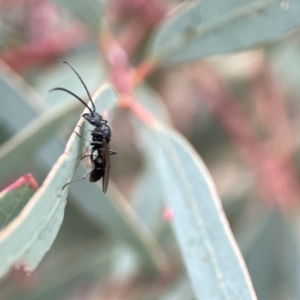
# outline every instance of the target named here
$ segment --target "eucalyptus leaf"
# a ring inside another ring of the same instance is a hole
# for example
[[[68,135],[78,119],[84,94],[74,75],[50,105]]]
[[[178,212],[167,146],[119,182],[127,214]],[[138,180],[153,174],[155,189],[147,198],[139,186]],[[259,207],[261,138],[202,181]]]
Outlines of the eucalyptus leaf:
[[[29,201],[19,216],[0,233],[0,255],[3,258],[0,263],[0,275],[4,274],[14,265],[18,264],[28,271],[33,270],[38,264],[51,245],[58,231],[62,221],[68,188],[62,189],[66,182],[70,180],[76,169],[80,160],[84,147],[86,147],[88,142],[84,139],[79,138],[75,133],[73,133],[64,152],[57,161],[40,188]],[[109,101],[114,94],[110,87],[106,85],[98,91],[98,95],[95,96],[95,103],[99,102],[105,106],[105,99],[109,97],[107,107],[115,105]],[[79,130],[80,135],[87,139],[89,132],[85,128],[86,123],[82,117],[78,123],[75,130]]]
[[[79,113],[82,108],[82,103],[75,101],[70,102],[66,102],[42,114],[33,121],[10,139],[0,147],[0,181],[6,178],[27,161],[30,157],[34,155],[37,149],[50,138],[62,127],[62,125],[68,121],[70,116],[76,113]]]
[[[298,67],[300,63],[300,56],[299,43],[292,41],[287,40],[285,43],[282,43],[273,47],[270,47],[269,55],[269,59],[272,61],[272,65],[276,72],[276,74],[279,78],[279,81],[282,88],[284,88],[287,93],[295,93],[295,95],[298,95],[300,78],[300,71]],[[295,97],[297,102],[298,102],[298,97]]]
[[[299,299],[300,295],[300,288],[299,284],[300,276],[300,242],[298,229],[299,227],[299,213],[295,216],[290,217],[286,217],[286,215],[282,215],[278,214],[277,217],[279,222],[279,226],[278,231],[274,235],[275,242],[277,243],[277,248],[279,251],[279,259],[275,261],[278,263],[276,270],[275,270],[278,275],[278,285],[282,285],[280,286],[283,287],[283,299]],[[279,235],[282,238],[278,239]]]
[[[132,203],[134,209],[142,221],[152,232],[156,232],[161,229],[163,221],[163,202],[161,190],[158,188],[160,179],[155,172],[153,157],[148,155],[148,151],[143,151],[143,147],[145,142],[143,137],[147,134],[142,127],[137,124],[135,119],[132,119],[134,128],[137,130],[139,137],[137,138],[137,142],[140,149],[146,160],[146,166],[138,181],[132,195],[130,203]],[[135,90],[136,95],[139,100],[156,119],[166,124],[170,124],[171,121],[166,108],[160,96],[147,84],[144,84],[137,87]]]
[[[1,64],[0,67],[0,91],[2,96],[1,100],[0,123],[1,128],[8,136],[12,136],[30,124],[41,112],[45,112],[47,108],[42,98],[34,91],[16,74],[9,70]],[[48,172],[65,148],[65,143],[57,137],[52,137],[45,146],[38,150],[37,154],[34,158],[38,165],[45,173]]]
[[[132,208],[122,196],[112,182],[109,183],[108,195],[102,193],[101,183],[86,183],[88,186],[88,190],[84,188],[84,183],[71,185],[70,188],[73,194],[76,194],[77,197],[72,198],[72,202],[82,211],[87,218],[95,224],[105,229],[106,232],[115,239],[123,241],[132,247],[136,252],[145,269],[145,270],[158,272],[163,271],[167,268],[167,259],[158,242]]]
[[[180,280],[179,280],[174,284],[171,285],[168,292],[167,292],[158,299],[160,300],[183,300],[181,299],[190,300],[194,300],[193,294],[189,281],[185,278]]]
[[[126,200],[122,196],[114,185],[110,183],[108,195],[102,194],[101,183],[85,183],[89,185],[88,190],[82,188],[84,183],[77,182],[66,187],[71,189],[77,197],[74,197],[73,201],[86,215],[92,221],[96,224],[105,227],[108,232],[113,236],[130,244],[142,259],[144,265],[150,270],[161,271],[167,267],[167,259],[154,236],[150,232],[143,224],[135,213],[131,206],[127,204]],[[96,110],[100,112],[106,109],[109,113],[109,118],[111,118],[114,108],[116,107],[117,99],[115,92],[109,85],[105,85],[99,92],[94,95]],[[90,131],[85,132],[82,136],[87,139],[90,139]],[[74,158],[70,164],[76,165],[78,159]],[[90,124],[86,124],[87,130],[94,128]],[[70,178],[65,178],[63,182],[68,182]]]
[[[167,204],[174,213],[174,218],[172,224],[186,266],[196,299],[206,300],[217,299],[256,299],[255,293],[242,257],[231,232],[227,222],[214,186],[209,174],[199,157],[184,139],[177,133],[169,129],[156,125],[152,129],[149,139],[148,151],[152,152],[156,159],[157,172],[161,177],[161,184]]]
[[[53,272],[47,276],[44,275],[39,283],[34,290],[28,291],[28,295],[21,289],[13,292],[13,299],[20,299],[21,296],[23,300],[56,299],[60,299],[75,281],[77,283],[83,280],[83,285],[85,276],[94,277],[96,281],[100,275],[104,276],[112,262],[113,259],[112,246],[99,243],[99,238],[89,241],[72,249],[68,249],[68,253],[64,253],[65,260],[61,261],[59,265],[55,265],[56,272]]]
[[[223,1],[213,0],[204,0],[183,6],[164,22],[161,25],[154,34],[148,49],[148,55],[149,59],[153,59],[160,64],[165,64],[180,63],[198,59],[208,56],[236,51],[246,50],[250,47],[258,46],[271,40],[277,39],[287,32],[300,26],[300,2],[296,0],[283,1],[277,0],[246,0],[242,1],[230,0]]]
[[[299,221],[295,218],[287,218],[276,211],[271,210],[265,219],[260,231],[255,238],[245,254],[245,258],[250,274],[253,279],[253,283],[259,299],[271,300],[280,295],[280,299],[298,299],[300,295],[299,280],[300,273],[299,271],[300,247],[298,231]]]
[[[124,208],[120,205],[125,203],[116,190],[114,199],[115,203],[109,200],[108,196],[103,194],[100,184],[91,184],[87,182],[81,182],[70,186],[70,199],[81,211],[88,219],[92,221],[101,228],[105,228],[109,235],[116,239],[121,239],[131,244],[140,257],[144,258],[145,265],[153,270],[163,269],[166,264],[166,258],[155,239],[147,229],[143,227],[140,221],[132,209],[128,205]],[[30,90],[20,78],[11,72],[8,72],[6,68],[2,66],[0,74],[0,90],[4,101],[2,109],[0,110],[1,124],[5,124],[6,131],[10,134],[14,134],[27,125],[38,115],[37,110],[36,103],[43,103],[38,95]],[[55,135],[47,144],[39,149],[34,157],[35,164],[45,173],[52,167],[59,156],[64,150],[64,142]],[[117,98],[113,89],[109,86],[105,86],[96,92],[93,97],[98,112],[108,111],[110,120],[117,102]],[[82,165],[79,165],[77,172],[81,176],[87,171]],[[77,160],[74,156],[74,160],[70,163],[69,167],[76,164]],[[64,178],[64,184],[68,182],[72,176]],[[71,100],[77,102],[75,98]],[[39,104],[39,109],[43,106]],[[90,131],[87,137],[90,137]]]
[[[139,101],[152,113],[155,118],[161,122],[168,124],[171,123],[169,114],[168,113],[167,109],[163,101],[157,92],[149,85],[145,83],[143,83],[135,88],[135,92]]]
[[[51,0],[54,2],[59,5],[64,7],[77,19],[81,21],[87,25],[92,31],[96,33],[99,31],[100,23],[102,19],[103,4],[102,1],[98,0],[87,0],[83,1],[65,0]]]
[[[158,187],[160,186],[159,182],[160,178],[156,173],[154,168],[150,166],[147,166],[137,183],[130,201],[132,204],[135,211],[141,220],[152,232],[156,231],[163,220],[162,216],[163,214],[163,196],[161,191]]]
[[[60,157],[50,172],[42,185],[29,201],[20,214],[5,229],[0,232],[0,254],[1,258],[0,265],[0,276],[6,274],[12,266],[24,267],[25,271],[29,272],[35,269],[52,244],[62,223],[66,201],[66,189],[62,190],[65,181],[64,178],[70,178],[72,174],[77,166],[69,163],[75,159],[79,160],[85,143],[73,133],[66,147],[65,151]],[[83,130],[84,126],[80,128]],[[79,124],[81,125],[82,119]]]

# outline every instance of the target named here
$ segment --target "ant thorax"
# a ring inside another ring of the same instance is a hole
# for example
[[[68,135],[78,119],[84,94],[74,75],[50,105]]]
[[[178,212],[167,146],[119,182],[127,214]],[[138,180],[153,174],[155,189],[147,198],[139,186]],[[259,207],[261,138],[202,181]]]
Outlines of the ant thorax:
[[[108,143],[109,141],[110,143],[111,137],[111,131],[110,126],[105,123],[107,122],[103,122],[97,129],[102,133],[103,137],[105,137]]]

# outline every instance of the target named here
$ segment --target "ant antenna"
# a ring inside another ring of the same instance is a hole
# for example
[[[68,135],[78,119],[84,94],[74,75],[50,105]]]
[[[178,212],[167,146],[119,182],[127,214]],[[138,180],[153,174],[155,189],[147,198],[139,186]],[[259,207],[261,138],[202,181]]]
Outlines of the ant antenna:
[[[56,88],[54,88],[49,91],[50,92],[57,90],[60,90],[66,92],[70,94],[76,98],[85,106],[89,109],[92,115],[95,113],[91,110],[91,109],[82,99],[72,92],[64,88],[58,87]]]
[[[78,181],[84,180],[95,170],[93,169],[89,170],[88,169],[87,173],[84,174],[82,178],[74,180],[71,181],[65,184],[62,188],[62,190],[67,186],[72,183]]]
[[[91,96],[85,84],[82,79],[78,73],[67,61],[63,61],[63,63],[67,64],[74,72],[77,76],[81,82],[84,87],[91,102],[93,107],[93,111],[92,115],[96,110],[96,109]]]

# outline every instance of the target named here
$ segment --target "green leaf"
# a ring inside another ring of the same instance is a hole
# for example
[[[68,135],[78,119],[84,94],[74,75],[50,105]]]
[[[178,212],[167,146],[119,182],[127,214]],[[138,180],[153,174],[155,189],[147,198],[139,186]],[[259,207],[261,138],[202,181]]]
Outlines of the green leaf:
[[[29,158],[35,154],[36,150],[58,131],[64,123],[68,121],[70,116],[71,116],[82,109],[82,103],[75,101],[68,101],[42,114],[0,147],[0,181],[6,178],[26,162]]]
[[[146,262],[150,269],[163,269],[166,263],[166,259],[154,237],[143,226],[130,206],[127,210],[122,209],[118,203],[125,204],[125,200],[119,197],[115,200],[115,204],[110,201],[107,196],[102,193],[102,189],[100,185],[81,182],[70,186],[69,198],[89,219],[102,228],[104,227],[113,238],[125,240],[128,236],[128,241],[132,246]],[[30,92],[28,87],[23,83],[24,88],[19,84],[20,78],[2,68],[0,74],[0,90],[4,102],[0,114],[1,119],[6,125],[7,132],[10,134],[17,132],[37,116],[37,113],[29,103],[29,100],[34,100],[34,104],[39,103],[39,99],[36,94]],[[44,172],[51,168],[59,156],[64,150],[64,142],[55,135],[47,144],[46,146],[41,148],[34,157],[35,164]],[[97,110],[100,114],[104,109],[109,109],[111,118],[112,113],[111,109],[116,105],[117,99],[114,91],[110,88],[105,88],[102,92],[99,100],[95,99],[99,96],[99,93],[93,96]],[[77,172],[81,176],[87,171],[82,165],[79,165]],[[64,184],[70,180],[70,178],[64,178]],[[75,160],[70,164],[76,164],[76,157]],[[48,87],[53,89],[53,86]],[[73,99],[72,101],[78,102]]]
[[[194,299],[191,287],[189,281],[185,278],[179,280],[169,288],[168,292],[163,295],[164,296],[159,297],[159,300],[184,300],[182,299],[188,300],[192,300]]]
[[[144,171],[137,183],[130,202],[138,215],[142,221],[152,232],[156,232],[161,229],[163,221],[165,222],[162,217],[163,211],[163,196],[161,190],[157,188],[159,184],[160,177],[155,173],[154,162],[151,156],[147,155],[147,151],[143,152],[144,141],[143,136],[147,134],[142,127],[137,124],[135,119],[132,119],[134,128],[136,129],[139,135],[137,142],[142,154],[145,156],[146,166]],[[151,112],[156,119],[164,123],[169,124],[170,122],[170,118],[164,105],[159,95],[147,84],[144,84],[137,87],[135,91],[137,97],[142,104],[144,106]]]
[[[278,38],[284,34],[300,25],[300,2],[297,0],[283,1],[277,0],[248,0],[240,1],[230,0],[222,1],[212,0],[210,1],[201,1],[185,6],[163,23],[154,35],[148,50],[148,56],[162,64],[180,63],[213,55],[227,53],[244,50]]]
[[[55,164],[42,185],[29,201],[17,218],[6,227],[0,234],[0,256],[3,258],[0,263],[0,277],[4,274],[15,264],[21,265],[24,269],[29,271],[34,269],[48,250],[56,236],[63,219],[64,209],[66,202],[67,188],[63,189],[64,184],[70,180],[76,169],[80,160],[84,148],[88,142],[78,136],[73,132],[64,152]],[[107,96],[107,91],[111,92],[109,85],[99,90],[96,102]],[[87,135],[85,128],[86,123],[82,117],[75,128],[81,127],[79,131],[82,136]]]
[[[37,184],[31,174],[28,174],[18,179],[16,182],[15,182],[3,190],[0,194],[0,230],[4,228],[8,224],[17,216],[26,204],[37,188]]]
[[[53,1],[57,4],[64,7],[77,19],[88,25],[88,27],[94,31],[95,33],[99,32],[100,23],[102,19],[102,12],[103,10],[102,5],[103,7],[102,1],[98,0],[87,0],[83,1],[65,0],[51,0]]]
[[[41,97],[36,93],[18,76],[1,65],[0,66],[0,91],[2,96],[0,113],[1,123],[6,125],[1,127],[8,136],[12,136],[24,128],[38,116],[40,112],[44,112],[47,108]],[[55,136],[49,140],[45,146],[38,150],[37,154],[33,158],[35,165],[42,173],[47,174],[53,165],[64,150],[66,143],[56,136]]]
[[[278,265],[275,271],[279,276],[277,286],[281,285],[282,291],[282,299],[300,299],[300,288],[299,284],[300,276],[300,242],[298,229],[299,227],[299,213],[291,217],[283,214],[278,216],[279,221],[279,225],[278,232],[274,233],[274,238],[278,248],[279,252],[279,259],[276,261]]]
[[[298,94],[300,78],[300,71],[298,67],[300,63],[300,56],[299,45],[297,41],[293,40],[288,40],[282,43],[278,43],[274,46],[270,48],[268,55],[269,60],[271,60],[271,65],[275,70],[279,80],[281,86],[288,94],[292,92]],[[298,97],[295,97],[297,102],[298,102]]]
[[[163,196],[161,191],[158,187],[160,186],[159,180],[161,179],[157,175],[154,168],[150,165],[146,167],[144,172],[137,183],[130,201],[132,204],[135,211],[143,223],[153,232],[155,232],[163,221],[162,215],[163,213]]]
[[[151,271],[162,271],[166,269],[167,265],[167,259],[156,239],[145,226],[129,204],[127,200],[123,198],[111,181],[109,184],[108,195],[103,194],[102,192],[100,183],[89,184],[88,193],[83,191],[82,187],[78,184],[71,187],[74,192],[76,191],[77,197],[72,200],[89,219],[96,224],[104,227],[107,232],[113,237],[121,240],[130,245],[138,254],[144,267]]]
[[[42,185],[30,200],[19,215],[5,229],[0,232],[0,254],[1,258],[0,265],[0,276],[6,274],[13,265],[20,265],[27,271],[34,270],[44,255],[49,249],[56,236],[62,222],[63,218],[66,201],[66,190],[62,190],[64,183],[64,178],[70,178],[76,167],[69,162],[75,159],[79,160],[85,143],[73,133],[67,145],[64,153],[60,157],[50,172]],[[79,125],[84,121],[80,119]],[[84,125],[81,128],[83,131]]]
[[[140,85],[136,87],[135,92],[136,95],[138,100],[152,113],[155,118],[161,122],[169,124],[170,123],[171,123],[166,106],[164,105],[163,101],[159,95],[151,86],[144,83],[144,84]]]
[[[131,206],[127,202],[110,181],[109,191],[109,196],[102,193],[101,183],[89,183],[87,188],[82,188],[86,183],[81,184],[77,183],[66,187],[66,189],[70,188],[76,196],[71,199],[90,220],[99,225],[104,227],[109,233],[116,238],[121,239],[133,247],[142,259],[145,266],[151,270],[160,271],[166,269],[167,260],[155,237],[151,233],[143,224],[135,213]],[[111,117],[112,109],[116,107],[117,99],[115,92],[110,86],[106,85],[99,94],[94,96],[95,101],[96,111],[101,112],[106,109],[110,112],[109,117]],[[82,135],[85,139],[90,139],[90,132],[86,130]],[[69,163],[74,166],[79,164],[75,156]],[[62,179],[66,182],[70,181],[70,177]],[[85,127],[88,129],[94,128],[89,124]]]
[[[278,296],[282,299],[299,299],[300,295],[299,281],[300,271],[299,273],[300,258],[299,254],[300,247],[298,230],[299,224],[299,215],[285,217],[277,211],[270,210],[265,217],[260,223],[263,223],[260,230],[253,240],[251,245],[248,248],[245,257],[253,283],[259,299],[271,300]],[[244,233],[249,235],[248,227]],[[252,227],[257,225],[252,223]]]
[[[70,249],[61,255],[61,252],[58,260],[52,259],[51,264],[54,272],[49,273],[49,269],[42,273],[42,275],[38,285],[28,291],[28,296],[23,289],[18,290],[14,289],[13,294],[13,298],[10,294],[10,299],[34,300],[45,299],[60,299],[70,288],[70,284],[79,284],[87,278],[95,277],[98,281],[100,276],[106,276],[109,268],[114,258],[111,245],[104,245],[99,242],[99,238],[84,243]]]
[[[141,263],[151,271],[162,272],[166,271],[168,261],[164,253],[157,240],[144,224],[134,210],[114,187],[110,192],[111,201],[110,201],[115,211],[114,215],[110,214],[106,217],[110,217],[111,226],[113,226],[118,233],[119,238],[120,237],[136,250],[142,260]]]
[[[161,175],[161,182],[167,204],[174,213],[174,218],[172,224],[190,279],[196,299],[206,300],[217,299],[256,299],[248,273],[227,222],[212,181],[208,172],[196,153],[180,135],[169,129],[157,126],[151,129],[152,134],[149,138],[148,149],[156,159],[157,174]]]

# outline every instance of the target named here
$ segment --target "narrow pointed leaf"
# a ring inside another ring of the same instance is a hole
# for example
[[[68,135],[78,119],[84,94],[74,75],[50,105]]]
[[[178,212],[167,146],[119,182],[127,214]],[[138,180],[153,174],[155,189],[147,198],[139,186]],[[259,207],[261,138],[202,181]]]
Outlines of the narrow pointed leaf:
[[[62,222],[63,218],[66,201],[66,190],[62,190],[65,176],[70,178],[76,167],[68,163],[77,157],[79,161],[84,145],[83,141],[73,134],[67,145],[65,152],[58,160],[50,172],[42,185],[29,201],[20,214],[5,229],[0,232],[0,257],[2,258],[0,262],[0,276],[4,275],[13,265],[20,264],[27,272],[35,269],[44,255],[49,249],[56,236]]]
[[[96,241],[92,240],[75,247],[71,249],[69,248],[67,253],[60,254],[58,261],[53,260],[52,267],[57,272],[44,272],[39,284],[35,286],[33,290],[29,291],[28,296],[24,293],[22,288],[19,290],[14,290],[13,297],[12,299],[33,300],[48,299],[60,299],[69,289],[71,284],[75,282],[80,284],[87,276],[90,278],[102,276],[106,276],[112,261],[113,261],[113,257],[112,246],[108,244],[104,245],[100,242],[98,237]]]
[[[130,237],[128,241],[141,257],[146,258],[147,264],[151,269],[162,269],[165,265],[166,259],[151,233],[146,230],[141,230],[140,221],[134,213],[132,209],[127,211],[121,208],[117,200],[114,205],[102,192],[101,185],[81,182],[70,186],[70,200],[80,208],[82,212],[98,226],[105,229],[113,238],[125,240],[126,237]],[[0,74],[0,89],[2,93],[4,104],[0,112],[0,117],[7,125],[6,129],[9,134],[13,134],[17,132],[28,124],[38,115],[36,110],[36,103],[41,104],[41,100],[37,94],[32,92],[21,79],[15,74],[2,67]],[[34,161],[39,168],[45,172],[51,168],[59,156],[64,150],[65,146],[63,141],[55,135],[47,144],[47,147],[42,147],[34,157]],[[117,101],[116,93],[109,87],[103,89],[101,95],[97,92],[93,97],[98,112],[102,113],[105,109],[109,111],[109,119],[112,114],[112,110],[115,106]],[[77,173],[81,176],[87,171],[82,165],[79,165]],[[72,174],[71,172],[68,177],[64,177],[64,183],[68,182],[71,178]],[[69,166],[76,165],[77,161],[75,157]],[[34,100],[34,105],[30,105],[30,100]],[[149,240],[152,246],[149,248]],[[53,87],[50,84],[49,89]],[[144,240],[141,238],[145,235]],[[82,133],[89,135],[90,133]]]
[[[279,0],[246,0],[242,1],[228,0],[224,1],[213,0],[209,1],[201,1],[185,6],[163,23],[154,35],[148,50],[148,56],[162,64],[180,63],[213,55],[243,50],[260,45],[269,41],[280,37],[285,33],[300,26],[300,2],[297,0],[283,1]]]
[[[299,299],[300,295],[299,278],[300,273],[299,270],[300,263],[299,250],[299,236],[298,232],[299,222],[299,214],[294,217],[288,216],[288,219],[277,211],[273,210],[269,210],[266,215],[262,225],[259,231],[248,248],[245,254],[245,258],[249,269],[258,298],[261,299],[271,300],[280,293],[281,299]],[[249,234],[245,231],[245,235]],[[283,286],[286,288],[281,288]]]
[[[196,299],[206,300],[217,299],[240,299],[251,300],[256,298],[245,264],[231,232],[212,181],[208,172],[196,153],[180,135],[171,130],[157,126],[151,130],[152,134],[148,144],[156,146],[149,149],[156,158],[157,171],[161,178],[162,187],[164,191],[167,204],[174,213],[174,218],[172,224],[190,279]]]
[[[68,121],[70,116],[77,112],[79,113],[82,109],[82,103],[75,101],[69,102],[68,102],[58,106],[42,114],[33,121],[10,139],[0,147],[0,181],[6,178],[27,161],[30,157],[34,155],[37,149],[56,133],[62,126],[62,125]]]
[[[144,224],[153,232],[160,227],[159,226],[163,221],[162,215],[163,211],[163,198],[161,190],[158,188],[160,185],[159,181],[160,177],[155,172],[153,167],[148,166],[145,170],[141,177],[136,186],[133,194],[131,198],[131,202],[135,211]]]
[[[0,276],[6,274],[12,266],[18,264],[28,271],[34,270],[44,255],[49,249],[55,238],[62,222],[64,213],[64,208],[66,203],[67,189],[62,189],[65,183],[70,180],[77,167],[87,142],[73,133],[68,143],[64,152],[55,164],[42,185],[29,201],[20,214],[5,229],[0,232],[0,257],[2,258],[0,262]],[[85,130],[85,123],[82,117],[75,128],[79,131],[81,135],[87,134]],[[109,88],[105,86],[98,92],[101,94]]]
[[[174,284],[170,287],[169,291],[160,297],[159,300],[183,300],[181,299],[190,300],[194,300],[194,299],[191,287],[189,282],[186,278],[178,280],[175,284]]]
[[[115,224],[115,228],[119,231],[119,236],[123,235],[122,239],[135,249],[140,257],[144,267],[153,272],[165,272],[168,267],[168,261],[166,256],[154,235],[152,234],[132,208],[127,202],[120,194],[116,188],[111,189],[111,205],[115,210],[117,214],[118,218],[114,220]]]
[[[167,259],[156,239],[145,226],[133,209],[118,191],[111,181],[109,184],[108,195],[102,193],[101,183],[89,183],[89,191],[88,193],[79,185],[74,184],[71,188],[73,192],[76,192],[77,197],[72,200],[79,208],[89,219],[89,220],[102,227],[113,237],[126,243],[134,249],[143,263],[143,266],[150,271],[164,271],[167,267]]]
[[[98,0],[75,1],[71,0],[52,0],[52,1],[61,6],[66,8],[71,14],[74,17],[79,20],[88,25],[88,27],[94,31],[94,32],[98,32],[99,30],[100,23],[102,19],[102,9],[103,11],[102,5],[103,7],[102,1]]]
[[[139,137],[137,142],[147,163],[144,171],[137,183],[131,198],[130,202],[143,223],[153,232],[160,230],[162,224],[165,222],[162,217],[163,209],[164,208],[163,201],[162,191],[158,188],[159,186],[160,177],[155,172],[153,157],[143,150],[144,143],[143,136],[144,129],[138,125],[135,119],[132,119],[134,128],[138,131]],[[170,124],[170,119],[167,110],[159,96],[151,87],[144,83],[136,88],[135,92],[139,100],[153,115],[158,120],[163,123]]]
[[[143,224],[135,213],[131,206],[127,202],[118,191],[116,187],[110,182],[107,195],[102,192],[102,183],[90,183],[78,182],[66,187],[75,193],[77,197],[73,197],[73,202],[88,216],[90,220],[99,225],[104,227],[110,234],[116,238],[121,239],[130,245],[136,250],[138,254],[143,260],[144,265],[150,270],[161,271],[167,267],[167,261],[166,257],[155,238],[147,228]],[[94,95],[96,111],[101,112],[105,109],[109,111],[109,118],[110,120],[117,103],[117,98],[113,89],[109,85],[105,85],[102,89]],[[90,139],[90,131],[85,131],[81,134],[85,139]],[[78,159],[73,156],[73,160],[69,162],[71,165],[78,166]],[[85,121],[86,129],[92,129],[93,127]],[[71,180],[67,176],[64,180],[65,183]],[[83,189],[82,186],[88,184],[88,189]],[[85,145],[89,145],[87,141]]]

